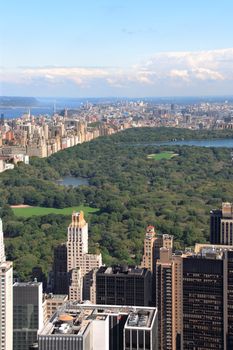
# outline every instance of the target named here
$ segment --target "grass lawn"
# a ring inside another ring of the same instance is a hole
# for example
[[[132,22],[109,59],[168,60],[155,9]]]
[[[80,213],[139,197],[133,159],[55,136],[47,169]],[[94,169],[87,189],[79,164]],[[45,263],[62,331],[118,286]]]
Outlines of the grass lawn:
[[[98,209],[85,206],[77,206],[75,207],[70,207],[62,209],[52,208],[40,207],[36,207],[16,208],[12,208],[13,211],[16,216],[21,217],[30,217],[35,215],[38,216],[42,216],[47,215],[52,213],[56,214],[71,215],[73,211],[79,211],[83,210],[85,215],[87,215],[90,213],[94,213],[98,211]]]
[[[170,159],[178,155],[178,154],[175,153],[171,151],[166,151],[168,152],[164,152],[153,154],[148,155],[147,158],[150,159],[158,160],[165,159]]]

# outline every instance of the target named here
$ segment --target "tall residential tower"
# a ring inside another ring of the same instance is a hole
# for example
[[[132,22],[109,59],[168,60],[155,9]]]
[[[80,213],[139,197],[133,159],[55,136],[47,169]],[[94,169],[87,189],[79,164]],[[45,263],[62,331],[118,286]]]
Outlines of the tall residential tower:
[[[88,254],[88,225],[84,218],[84,215],[82,211],[78,212],[74,212],[72,215],[72,221],[68,228],[67,241],[67,271],[70,275],[69,298],[71,300],[76,300],[80,301],[86,299],[86,295],[91,295],[90,290],[86,290],[86,285],[88,289],[92,288],[91,281],[86,281],[93,276],[89,273],[96,268],[99,268],[102,264],[102,258],[101,254]]]

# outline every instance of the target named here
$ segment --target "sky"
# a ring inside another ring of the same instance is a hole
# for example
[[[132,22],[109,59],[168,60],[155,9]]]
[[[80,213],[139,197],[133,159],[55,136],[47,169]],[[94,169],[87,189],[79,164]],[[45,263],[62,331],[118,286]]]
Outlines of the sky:
[[[1,19],[0,24],[0,95],[25,96],[87,97],[126,96],[130,97],[159,96],[182,96],[233,95],[233,0],[77,0],[0,0]]]

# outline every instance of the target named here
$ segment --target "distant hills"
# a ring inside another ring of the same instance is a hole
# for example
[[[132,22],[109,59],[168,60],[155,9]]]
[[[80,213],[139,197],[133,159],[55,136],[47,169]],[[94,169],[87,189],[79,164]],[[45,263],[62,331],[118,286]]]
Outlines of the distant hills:
[[[26,107],[37,106],[39,105],[39,101],[36,98],[32,97],[18,97],[4,96],[0,96],[0,106],[3,107]]]
[[[153,104],[169,104],[174,103],[184,105],[188,104],[209,103],[225,103],[223,102],[233,103],[233,96],[186,96],[182,97],[177,96],[173,97],[172,96],[164,97],[149,97],[133,98],[123,97],[119,98],[115,97],[95,97],[78,98],[56,97],[36,97],[26,97],[4,96],[0,96],[0,107],[27,107],[52,106],[56,104],[57,107],[61,109],[65,108],[74,109],[88,102],[94,104],[107,104],[126,101],[144,101]]]

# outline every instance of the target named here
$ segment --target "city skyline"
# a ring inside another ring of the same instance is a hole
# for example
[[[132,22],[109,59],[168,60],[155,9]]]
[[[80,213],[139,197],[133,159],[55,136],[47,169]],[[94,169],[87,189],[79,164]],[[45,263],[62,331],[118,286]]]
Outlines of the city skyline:
[[[144,3],[137,1],[111,1],[110,5],[106,0],[78,3],[73,0],[68,2],[56,1],[33,3],[24,0],[19,3],[14,0],[0,4],[2,16],[0,27],[0,45],[1,49],[0,66],[1,73],[0,86],[0,95],[76,97],[97,96],[120,96],[137,97],[152,96],[231,95],[233,83],[233,50],[231,36],[233,25],[231,19],[233,4],[228,0],[218,3],[207,0],[204,4],[199,0],[191,4],[182,0],[178,0],[173,3],[166,1],[162,3],[149,0]]]

